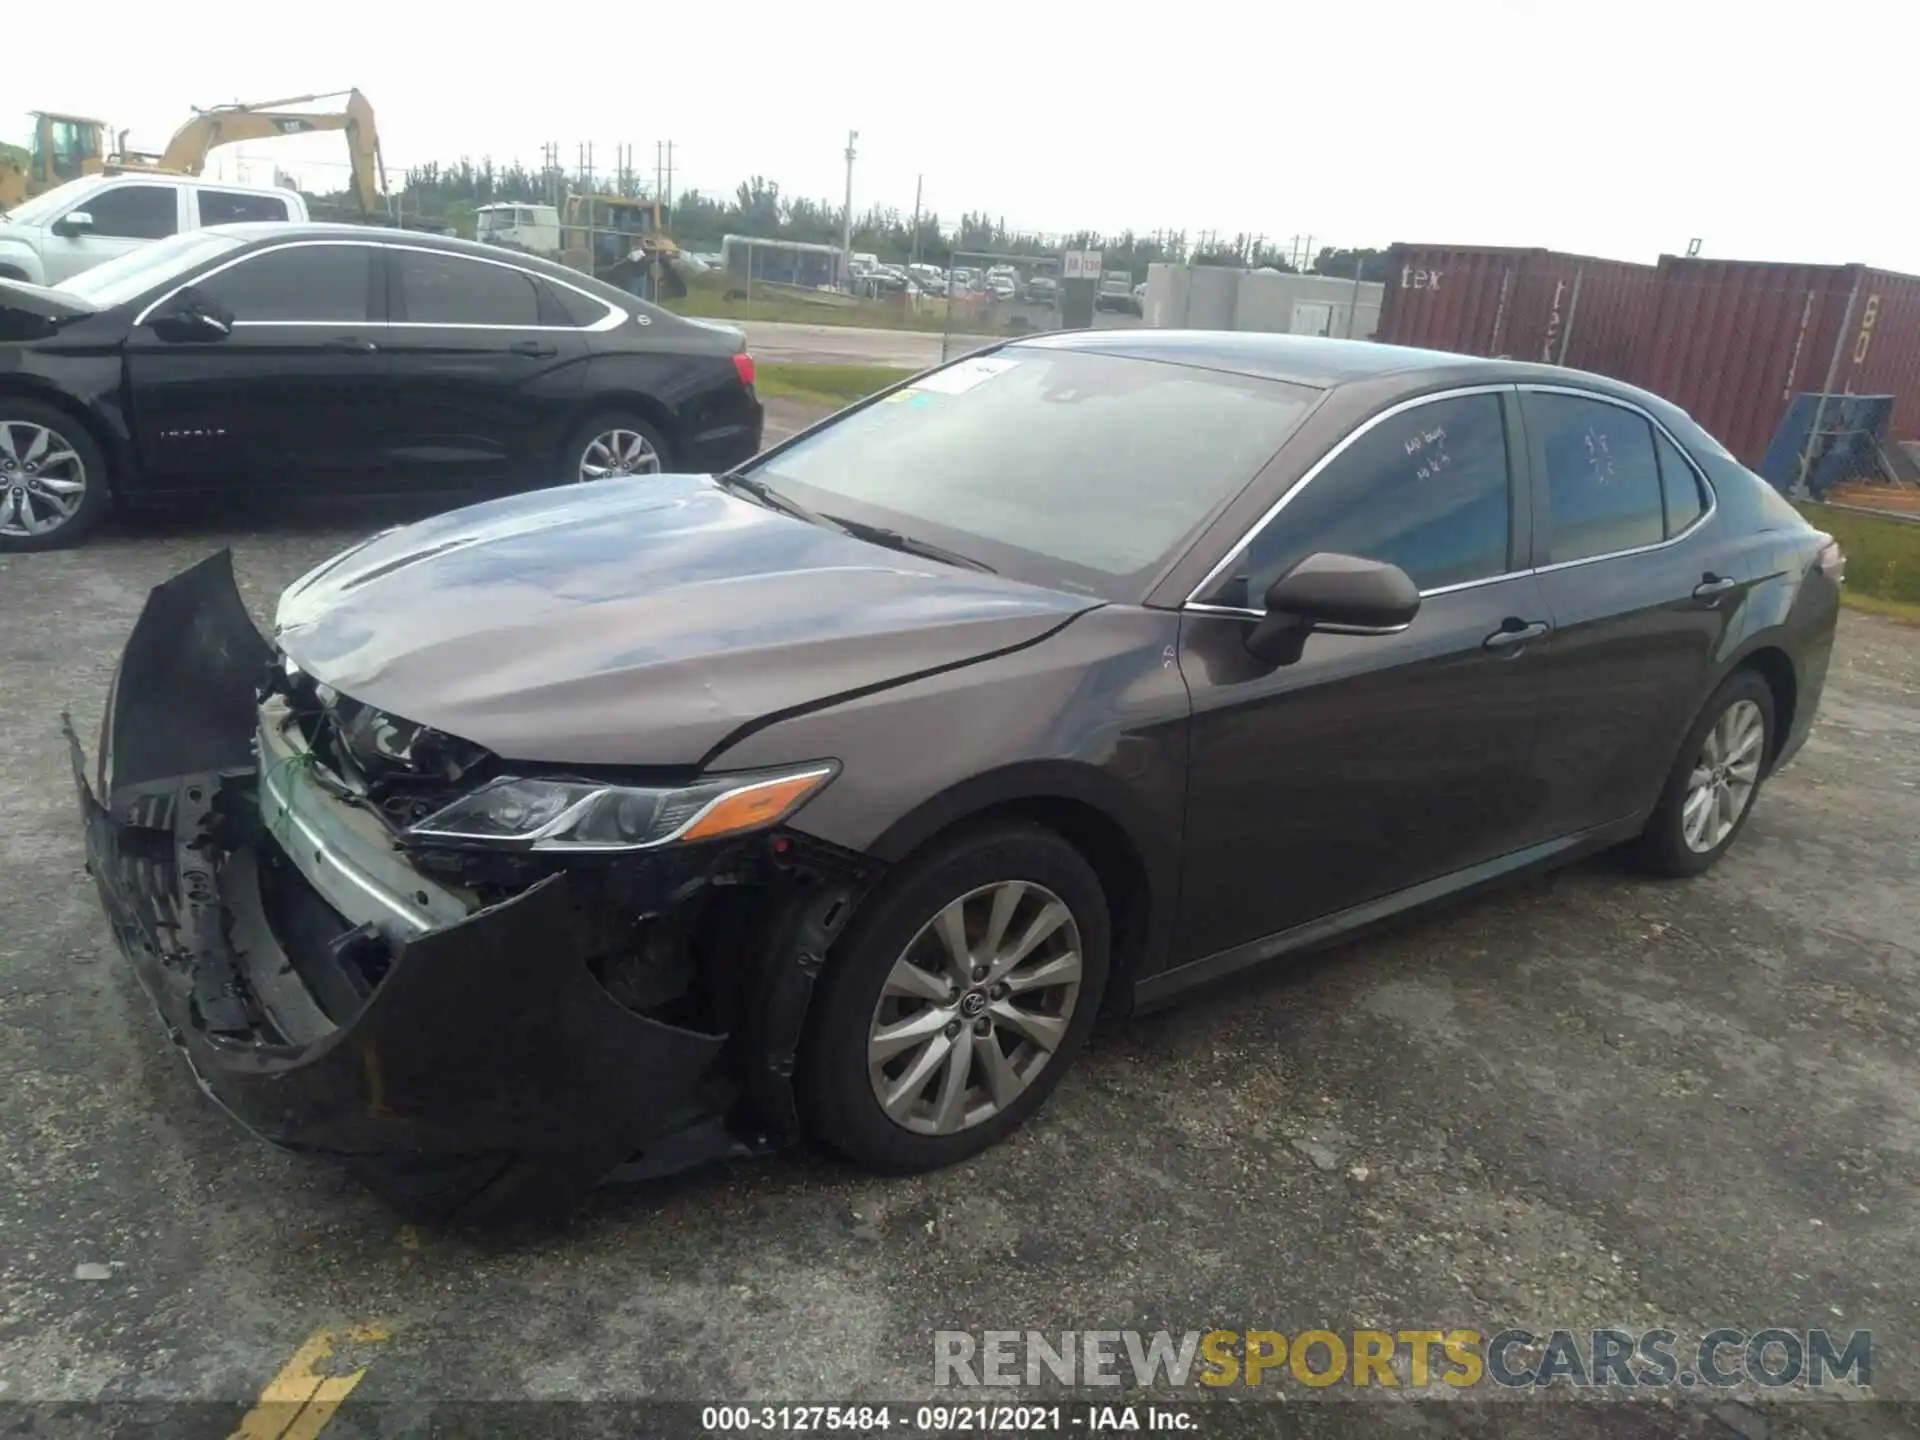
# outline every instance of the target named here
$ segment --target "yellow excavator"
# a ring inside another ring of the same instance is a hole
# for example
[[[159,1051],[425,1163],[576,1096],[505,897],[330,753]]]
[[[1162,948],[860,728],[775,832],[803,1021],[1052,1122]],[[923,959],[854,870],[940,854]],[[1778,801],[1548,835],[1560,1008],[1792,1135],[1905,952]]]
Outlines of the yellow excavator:
[[[648,299],[681,298],[688,292],[678,266],[680,251],[668,232],[667,207],[657,198],[577,193],[565,197],[560,238],[562,262]]]
[[[201,109],[174,133],[163,152],[156,154],[126,151],[124,130],[114,151],[107,152],[105,121],[38,111],[26,167],[0,160],[0,209],[80,175],[112,169],[199,175],[211,150],[223,144],[329,130],[344,130],[348,143],[354,194],[361,211],[368,216],[383,215],[386,184],[375,115],[369,102],[357,89],[247,104],[233,104]],[[333,111],[303,111],[284,108],[343,98],[345,103]]]

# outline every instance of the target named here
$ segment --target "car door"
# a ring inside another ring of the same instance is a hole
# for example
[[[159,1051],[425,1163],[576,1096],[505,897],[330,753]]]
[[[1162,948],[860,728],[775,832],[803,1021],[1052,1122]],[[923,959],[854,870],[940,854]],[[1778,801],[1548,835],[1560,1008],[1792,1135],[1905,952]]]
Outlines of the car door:
[[[1582,831],[1643,811],[1653,804],[1681,741],[1704,701],[1722,643],[1753,570],[1745,552],[1723,548],[1708,522],[1711,492],[1693,464],[1648,413],[1627,401],[1570,387],[1522,386],[1521,394],[1535,477],[1533,516],[1539,583],[1553,625],[1537,764],[1550,787],[1550,804],[1540,818],[1542,834]]]
[[[192,224],[182,212],[184,193],[183,187],[146,183],[131,182],[105,185],[86,194],[49,223],[44,239],[42,258],[46,284],[52,285],[147,243],[172,236]]]
[[[1394,406],[1346,437],[1195,595],[1183,612],[1178,660],[1193,700],[1185,848],[1175,963],[1201,958],[1505,854],[1520,845],[1543,801],[1530,761],[1545,683],[1545,607],[1527,564],[1526,498],[1515,401],[1508,387],[1476,387]],[[1405,630],[1390,634],[1312,634],[1297,662],[1277,666],[1255,659],[1245,645],[1268,584],[1315,551],[1351,554],[1398,564],[1422,590],[1420,612]]]
[[[497,488],[554,482],[565,420],[582,380],[587,349],[584,331],[568,318],[542,278],[515,265],[443,250],[395,245],[389,255],[393,321],[390,337],[394,428],[389,462],[406,485],[430,489],[461,487]]]
[[[240,486],[264,490],[315,488],[330,491],[376,487],[385,448],[384,274],[375,243],[332,239],[300,241],[253,250],[154,300],[139,315],[125,347],[133,418],[147,479],[154,488],[180,490]],[[166,315],[194,305],[231,322],[229,334],[167,339]]]

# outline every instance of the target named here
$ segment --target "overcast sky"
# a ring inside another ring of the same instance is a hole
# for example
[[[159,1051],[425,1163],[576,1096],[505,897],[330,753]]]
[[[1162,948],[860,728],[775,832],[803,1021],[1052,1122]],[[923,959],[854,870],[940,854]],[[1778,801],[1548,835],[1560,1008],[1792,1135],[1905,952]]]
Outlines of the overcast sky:
[[[725,190],[757,172],[795,193],[840,202],[847,130],[858,129],[854,203],[913,207],[916,176],[924,176],[926,204],[946,217],[981,208],[1030,231],[1202,229],[1360,245],[1406,241],[1545,246],[1647,261],[1701,236],[1707,256],[1874,264],[1920,272],[1920,227],[1912,197],[1913,95],[1890,66],[1920,43],[1920,3],[1777,7],[1721,0],[1395,3],[1215,6],[1159,4],[728,4],[661,6],[385,3],[375,8],[240,9],[172,24],[146,1],[96,0],[82,8],[37,4],[10,21],[10,50],[77,56],[67,18],[86,26],[85,63],[10,66],[6,90],[20,106],[93,113],[130,130],[133,147],[158,149],[193,106],[358,85],[376,106],[391,178],[407,163],[485,156],[534,164],[550,139],[570,167],[585,140],[604,169],[622,142],[651,176],[657,140],[675,140],[675,189]],[[312,182],[345,180],[341,137],[322,135],[242,145],[218,162],[228,177],[269,181],[276,162]]]

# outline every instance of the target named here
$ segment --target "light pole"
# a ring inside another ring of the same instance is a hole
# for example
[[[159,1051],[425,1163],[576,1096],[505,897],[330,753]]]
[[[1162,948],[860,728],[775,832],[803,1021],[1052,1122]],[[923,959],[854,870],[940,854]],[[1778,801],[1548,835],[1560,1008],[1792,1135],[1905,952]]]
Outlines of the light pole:
[[[856,155],[854,145],[859,133],[850,129],[845,153],[846,173],[845,205],[843,216],[843,275],[851,281],[851,206],[852,200],[853,166]]]

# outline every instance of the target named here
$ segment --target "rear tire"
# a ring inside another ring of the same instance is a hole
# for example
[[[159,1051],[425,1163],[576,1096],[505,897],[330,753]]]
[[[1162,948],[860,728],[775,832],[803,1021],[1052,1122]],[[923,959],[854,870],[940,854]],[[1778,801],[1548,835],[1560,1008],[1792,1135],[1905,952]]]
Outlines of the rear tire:
[[[676,462],[674,451],[655,425],[636,411],[616,409],[598,412],[574,430],[562,452],[562,483],[585,483],[595,480],[673,472]]]
[[[88,429],[66,411],[29,399],[0,393],[0,551],[30,551],[51,549],[77,543],[101,523],[111,506],[110,478],[105,454]]]
[[[1772,691],[1760,674],[1743,668],[1729,677],[1708,701],[1688,733],[1654,811],[1634,848],[1634,858],[1651,873],[1679,879],[1704,873],[1733,845],[1754,809],[1775,745],[1775,709]]]
[[[901,867],[863,907],[834,949],[816,995],[796,1077],[801,1114],[815,1137],[848,1159],[877,1172],[911,1173],[950,1165],[985,1150],[1031,1117],[1061,1080],[1094,1024],[1109,970],[1109,914],[1099,878],[1079,851],[1053,832],[1028,822],[1008,822],[965,831]],[[952,917],[957,931],[943,932],[943,917]],[[909,1028],[915,1037],[891,1049]],[[900,1097],[883,1103],[883,1089]]]

